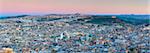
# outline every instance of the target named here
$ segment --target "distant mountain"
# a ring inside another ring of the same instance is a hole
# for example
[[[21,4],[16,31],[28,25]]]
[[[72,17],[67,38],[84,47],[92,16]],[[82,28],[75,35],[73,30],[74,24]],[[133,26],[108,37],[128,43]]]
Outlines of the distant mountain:
[[[13,18],[17,18],[29,16],[30,15],[20,15],[16,16],[10,16],[4,17],[0,17],[0,19],[6,19]]]
[[[116,17],[128,23],[139,25],[137,24],[150,24],[150,15],[120,15]]]

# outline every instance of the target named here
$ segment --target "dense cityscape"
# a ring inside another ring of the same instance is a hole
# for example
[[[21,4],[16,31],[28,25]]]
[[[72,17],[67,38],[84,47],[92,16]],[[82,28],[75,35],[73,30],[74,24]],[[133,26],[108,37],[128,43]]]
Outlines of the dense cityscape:
[[[102,16],[94,15],[84,15],[80,14],[76,13],[78,14],[52,14],[41,16],[31,16],[27,15],[15,17],[16,16],[11,17],[1,18],[0,21],[0,49],[0,53],[5,52],[2,50],[9,50],[9,52],[22,53],[149,53],[150,51],[150,33],[149,16],[147,17],[148,19],[146,23],[134,24],[130,22],[129,23],[121,19],[118,18],[122,16],[112,15],[100,15]]]

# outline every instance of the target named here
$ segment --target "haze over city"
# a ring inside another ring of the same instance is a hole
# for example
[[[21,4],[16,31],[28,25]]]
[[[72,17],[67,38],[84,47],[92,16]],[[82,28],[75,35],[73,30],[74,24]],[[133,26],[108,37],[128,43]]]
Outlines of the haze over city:
[[[0,0],[0,14],[3,15],[7,15],[24,14],[40,14],[57,13],[75,13],[92,14],[150,14],[150,12],[147,11],[150,11],[149,8],[150,7],[149,0]]]

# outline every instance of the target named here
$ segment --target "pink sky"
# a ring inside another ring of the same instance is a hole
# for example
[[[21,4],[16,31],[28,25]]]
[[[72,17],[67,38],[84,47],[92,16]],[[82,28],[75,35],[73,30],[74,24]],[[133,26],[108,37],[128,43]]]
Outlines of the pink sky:
[[[0,0],[0,13],[11,13],[15,12],[24,13],[31,13],[35,12],[44,13],[78,13],[76,12],[81,13],[97,13],[101,14],[105,13],[108,14],[106,13],[125,14],[132,14],[130,13],[137,14],[150,14],[149,10],[150,5],[148,0],[126,0],[122,1],[118,0]]]

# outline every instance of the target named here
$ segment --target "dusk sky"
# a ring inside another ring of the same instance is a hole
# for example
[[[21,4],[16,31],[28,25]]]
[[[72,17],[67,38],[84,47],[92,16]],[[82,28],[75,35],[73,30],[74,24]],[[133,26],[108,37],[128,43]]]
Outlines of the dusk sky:
[[[77,13],[93,14],[150,14],[150,0],[0,0],[0,14],[17,13],[15,14],[19,13],[17,14],[23,13],[27,13],[31,14],[33,13],[37,14],[56,13],[75,13],[79,12]]]

